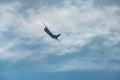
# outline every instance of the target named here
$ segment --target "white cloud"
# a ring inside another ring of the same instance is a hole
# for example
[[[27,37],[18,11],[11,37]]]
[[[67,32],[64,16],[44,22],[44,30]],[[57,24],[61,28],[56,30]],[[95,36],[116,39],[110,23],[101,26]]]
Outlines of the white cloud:
[[[0,31],[7,31],[5,30],[11,26],[9,25],[12,25],[13,24],[16,17],[16,13],[17,9],[21,6],[20,5],[19,3],[14,3],[8,4],[10,3],[6,4],[0,4]]]
[[[5,61],[9,61],[10,63],[14,63],[18,62],[18,61],[23,59],[30,55],[32,53],[28,51],[27,52],[25,51],[20,51],[13,49],[15,50],[11,50],[11,48],[15,48],[15,47],[19,41],[20,40],[15,39],[15,40],[10,41],[4,45],[2,46],[0,46],[0,60]]]
[[[0,60],[14,62],[18,61],[23,58],[25,58],[23,57],[27,55],[26,54],[24,55],[23,53],[22,57],[20,53],[22,52],[12,51],[9,49],[14,48],[15,44],[16,46],[19,41],[16,39],[16,36],[15,38],[11,40],[7,40],[4,36],[6,36],[4,33],[8,31],[12,31],[10,30],[13,29],[16,18],[18,16],[17,13],[17,12],[21,5],[20,3],[7,3],[9,4],[2,3],[4,4],[0,4],[0,36],[2,45],[1,43],[0,48]],[[10,34],[9,32],[8,35]]]

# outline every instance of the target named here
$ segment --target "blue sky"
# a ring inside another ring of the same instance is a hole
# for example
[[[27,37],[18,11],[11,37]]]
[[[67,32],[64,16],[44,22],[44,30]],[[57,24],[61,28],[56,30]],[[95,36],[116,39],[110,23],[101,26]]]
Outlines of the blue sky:
[[[0,45],[0,80],[58,80],[120,80],[120,0],[76,0],[78,1],[72,0],[0,0],[0,40],[1,38]],[[43,30],[44,26],[42,23],[43,22],[46,24],[52,32],[56,34],[61,33],[61,36],[59,37],[60,43],[48,36]]]

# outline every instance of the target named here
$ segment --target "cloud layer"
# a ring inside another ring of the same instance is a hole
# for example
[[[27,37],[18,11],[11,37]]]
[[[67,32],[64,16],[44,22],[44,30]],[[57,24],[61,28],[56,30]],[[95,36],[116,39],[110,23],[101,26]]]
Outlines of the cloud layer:
[[[94,1],[88,1],[79,0],[75,2],[71,0],[64,0],[63,4],[60,6],[54,5],[49,7],[49,6],[41,6],[37,9],[33,8],[29,8],[24,10],[22,6],[26,5],[19,2],[15,3],[4,4],[0,4],[0,36],[1,40],[0,51],[0,60],[2,61],[6,61],[12,63],[18,63],[23,60],[32,61],[40,61],[40,64],[43,64],[47,66],[47,67],[44,66],[45,69],[49,69],[51,71],[55,71],[88,70],[120,70],[119,60],[120,60],[119,50],[120,42],[120,14],[119,16],[120,11],[120,7],[115,5],[97,6],[94,5]],[[42,22],[46,23],[46,24],[50,29],[52,31],[56,34],[61,33],[60,39],[60,43],[50,38],[43,30],[44,26]],[[52,62],[48,63],[47,59],[53,60],[50,56],[51,55],[58,57],[61,61],[57,62],[57,64],[52,64]],[[73,57],[66,57],[66,56],[70,56],[68,55],[73,55]],[[63,61],[59,58],[63,57],[64,61]],[[64,59],[64,56],[66,59]]]

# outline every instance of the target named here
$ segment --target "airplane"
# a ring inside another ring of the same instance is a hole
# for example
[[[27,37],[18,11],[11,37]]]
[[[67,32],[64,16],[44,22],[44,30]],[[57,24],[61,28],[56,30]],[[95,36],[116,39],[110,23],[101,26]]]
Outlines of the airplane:
[[[56,41],[61,34],[56,35],[52,33],[44,23],[43,23],[45,27],[44,30],[48,35],[54,39],[56,39]]]

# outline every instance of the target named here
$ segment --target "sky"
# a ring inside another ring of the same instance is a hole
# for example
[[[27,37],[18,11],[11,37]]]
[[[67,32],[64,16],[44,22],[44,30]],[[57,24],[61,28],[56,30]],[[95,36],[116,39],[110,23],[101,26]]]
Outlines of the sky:
[[[120,80],[120,0],[0,0],[0,80]],[[44,28],[43,21],[47,25],[50,30],[55,34],[61,33],[61,36],[59,37],[59,41],[53,39],[48,35],[44,32]]]

